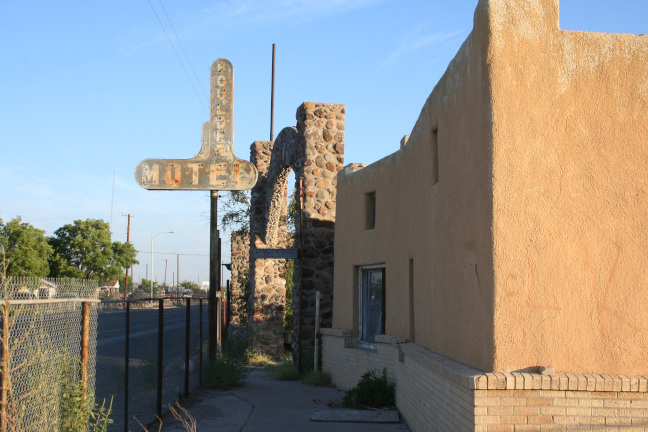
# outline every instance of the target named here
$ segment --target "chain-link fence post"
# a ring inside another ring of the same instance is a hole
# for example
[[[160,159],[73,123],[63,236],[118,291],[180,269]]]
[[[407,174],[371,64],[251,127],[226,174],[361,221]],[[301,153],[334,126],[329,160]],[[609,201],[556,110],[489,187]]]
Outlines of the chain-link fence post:
[[[191,334],[190,330],[191,304],[191,298],[186,298],[185,337],[185,342],[184,377],[184,393],[185,397],[188,397],[189,391],[189,386],[190,352]]]
[[[0,406],[0,428],[2,432],[7,432],[7,388],[9,377],[9,370],[10,366],[9,353],[9,305],[6,300],[3,307],[2,343],[2,369]]]
[[[85,399],[87,396],[88,374],[89,346],[90,318],[90,303],[84,301],[82,304],[82,319],[81,350],[81,368],[82,366],[81,374],[82,382],[81,380],[82,391]]]

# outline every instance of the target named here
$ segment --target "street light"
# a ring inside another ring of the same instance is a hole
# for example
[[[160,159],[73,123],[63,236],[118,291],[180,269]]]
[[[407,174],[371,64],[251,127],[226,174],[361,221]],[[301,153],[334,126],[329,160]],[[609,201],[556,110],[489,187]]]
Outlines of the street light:
[[[152,301],[153,297],[153,281],[154,277],[153,266],[153,253],[154,255],[153,246],[153,240],[156,236],[167,233],[171,234],[175,234],[175,232],[174,231],[171,231],[167,232],[161,232],[151,236],[151,278],[150,282],[151,288],[150,298]]]

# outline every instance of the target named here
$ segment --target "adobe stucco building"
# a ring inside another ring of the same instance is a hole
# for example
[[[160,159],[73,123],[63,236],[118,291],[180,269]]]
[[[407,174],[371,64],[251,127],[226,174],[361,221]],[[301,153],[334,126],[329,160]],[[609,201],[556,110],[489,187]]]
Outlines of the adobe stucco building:
[[[472,31],[428,99],[410,135],[404,138],[399,151],[365,168],[348,167],[338,175],[333,311],[333,328],[323,330],[324,369],[330,371],[337,386],[353,387],[364,370],[386,367],[397,384],[397,405],[413,431],[614,430],[648,430],[648,35],[604,34],[560,30],[558,0],[479,0]]]

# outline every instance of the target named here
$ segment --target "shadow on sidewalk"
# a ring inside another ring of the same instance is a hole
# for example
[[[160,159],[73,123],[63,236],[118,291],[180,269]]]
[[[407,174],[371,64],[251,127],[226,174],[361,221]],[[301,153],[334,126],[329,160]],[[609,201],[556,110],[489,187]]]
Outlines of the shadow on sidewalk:
[[[264,370],[252,370],[245,386],[226,391],[222,390],[202,388],[193,392],[188,399],[181,403],[196,420],[196,430],[202,432],[216,431],[221,432],[256,432],[327,431],[344,432],[348,431],[367,432],[401,432],[409,430],[403,422],[397,423],[358,423],[358,416],[353,414],[339,416],[334,411],[350,411],[330,408],[344,396],[344,392],[331,387],[311,387],[296,381],[278,381],[270,378]],[[163,417],[162,432],[183,432],[188,430],[169,414]],[[321,417],[330,418],[332,413],[343,421],[312,421],[311,417],[317,413]],[[158,428],[150,428],[150,432],[158,431]]]

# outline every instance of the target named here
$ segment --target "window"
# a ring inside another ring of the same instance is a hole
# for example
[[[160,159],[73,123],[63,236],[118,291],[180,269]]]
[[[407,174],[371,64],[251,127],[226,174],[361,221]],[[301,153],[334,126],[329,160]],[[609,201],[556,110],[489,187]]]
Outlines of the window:
[[[431,144],[432,159],[431,164],[432,185],[437,185],[439,178],[438,144],[438,127],[432,131]]]
[[[371,266],[361,267],[359,274],[359,318],[359,338],[361,342],[375,343],[375,336],[378,334],[384,334],[385,330],[385,269],[384,265]]]
[[[365,197],[366,214],[366,218],[365,229],[369,230],[370,229],[374,229],[375,225],[376,201],[376,196],[375,191],[366,194]]]

